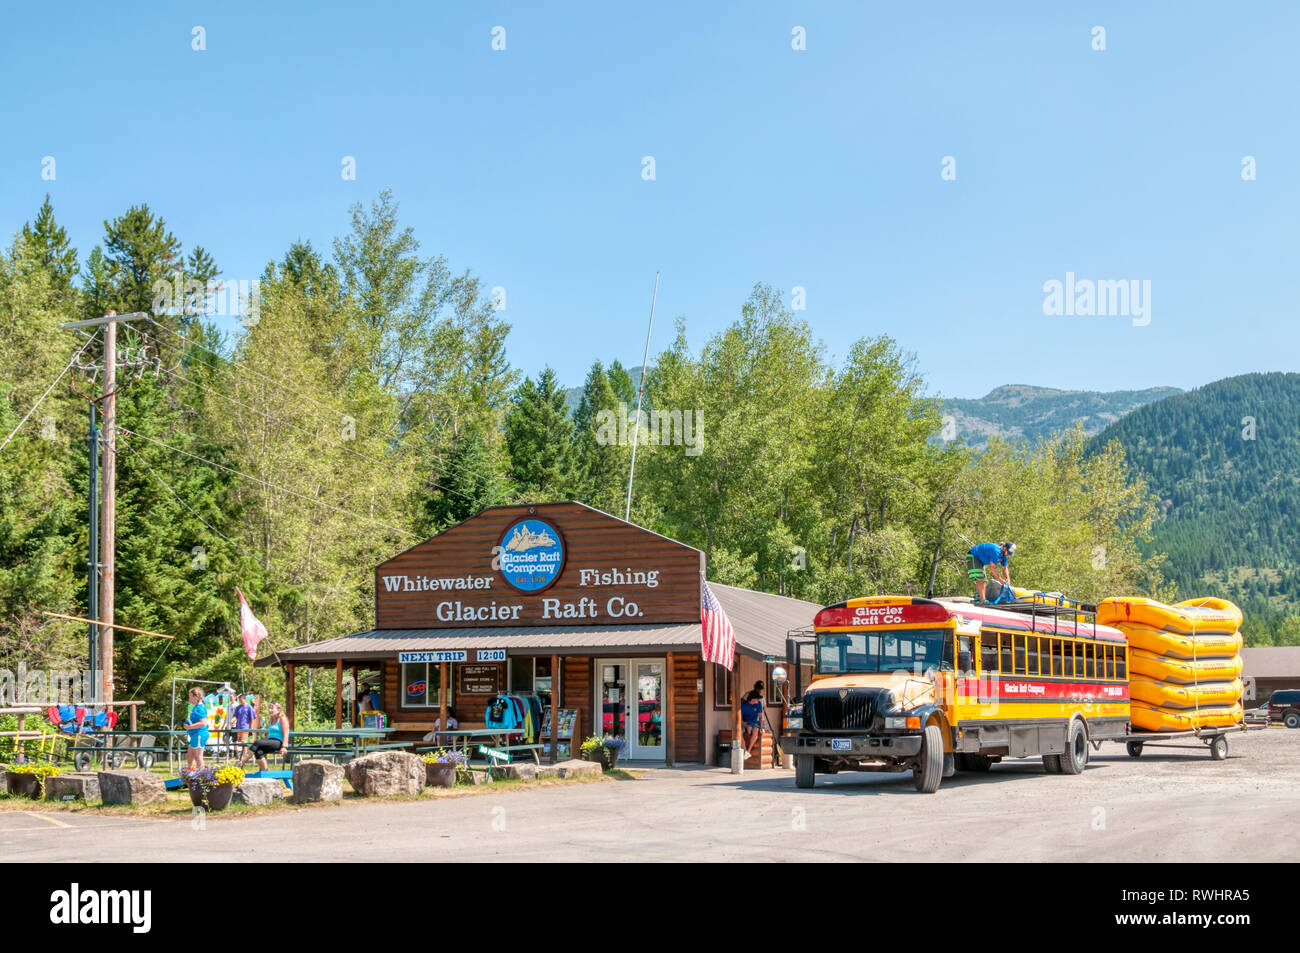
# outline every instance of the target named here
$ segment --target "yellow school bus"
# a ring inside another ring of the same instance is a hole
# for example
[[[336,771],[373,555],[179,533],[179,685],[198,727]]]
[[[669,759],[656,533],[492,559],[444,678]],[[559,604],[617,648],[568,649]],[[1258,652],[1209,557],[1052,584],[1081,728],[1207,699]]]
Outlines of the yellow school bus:
[[[813,787],[817,773],[835,774],[841,771],[912,771],[917,791],[932,793],[957,770],[984,772],[1003,758],[1041,757],[1047,773],[1079,774],[1087,764],[1090,745],[1128,734],[1129,710],[1127,642],[1121,631],[1096,623],[1085,605],[1048,605],[1042,600],[1023,601],[996,608],[964,600],[879,596],[849,600],[820,610],[814,621],[815,648],[811,680],[800,703],[790,709],[781,746],[795,757],[797,787]]]

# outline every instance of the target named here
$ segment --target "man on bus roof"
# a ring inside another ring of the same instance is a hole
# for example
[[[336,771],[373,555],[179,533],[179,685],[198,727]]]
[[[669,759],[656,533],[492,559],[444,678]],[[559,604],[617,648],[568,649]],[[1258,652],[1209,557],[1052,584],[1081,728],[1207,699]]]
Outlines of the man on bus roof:
[[[977,602],[986,602],[986,582],[990,577],[1001,582],[1009,589],[1011,585],[1009,577],[1009,559],[1016,553],[1016,545],[1010,541],[999,544],[993,543],[983,543],[972,546],[967,555],[968,576],[975,584],[977,591]]]

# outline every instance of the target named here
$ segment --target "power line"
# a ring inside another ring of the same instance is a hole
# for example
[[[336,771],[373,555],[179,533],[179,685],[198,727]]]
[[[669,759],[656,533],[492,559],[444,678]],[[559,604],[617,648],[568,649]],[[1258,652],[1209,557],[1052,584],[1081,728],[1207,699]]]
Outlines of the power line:
[[[121,434],[141,438],[173,452],[189,457],[209,466],[223,470],[266,487],[297,497],[305,501],[376,525],[389,530],[418,540],[423,538],[414,533],[381,522],[370,517],[364,516],[293,490],[223,465],[191,452],[171,446],[155,438],[120,427],[115,428]]]
[[[3,450],[48,396],[52,390],[73,365],[93,340],[93,334],[87,341],[72,357],[46,389],[41,396],[27,413],[0,445],[0,450]]]
[[[233,546],[241,552],[252,557],[257,558],[255,554],[250,552],[238,543],[215,528],[200,516],[154,469],[142,455],[137,452],[129,445],[124,442],[120,445],[142,463],[155,478],[174,497],[205,527],[213,533]]]

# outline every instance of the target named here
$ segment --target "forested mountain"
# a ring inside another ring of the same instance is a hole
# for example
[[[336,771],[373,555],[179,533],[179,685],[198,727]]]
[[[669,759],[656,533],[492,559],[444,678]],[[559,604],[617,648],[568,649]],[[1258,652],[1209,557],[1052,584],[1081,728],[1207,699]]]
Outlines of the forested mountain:
[[[1136,408],[1182,392],[1175,387],[1155,387],[1137,391],[1092,392],[1063,390],[1025,385],[1004,385],[977,399],[944,399],[945,439],[958,439],[973,447],[983,447],[993,435],[1011,442],[1030,441],[1068,430],[1077,424],[1091,437]]]
[[[1129,461],[1148,475],[1151,488],[1160,498],[1164,518],[1156,523],[1147,551],[1168,553],[1162,572],[1182,597],[1224,593],[1246,608],[1258,636],[1300,642],[1300,529],[1300,373],[1268,373],[1233,377],[1136,409],[1093,439],[1094,450],[1115,439],[1124,447]]]

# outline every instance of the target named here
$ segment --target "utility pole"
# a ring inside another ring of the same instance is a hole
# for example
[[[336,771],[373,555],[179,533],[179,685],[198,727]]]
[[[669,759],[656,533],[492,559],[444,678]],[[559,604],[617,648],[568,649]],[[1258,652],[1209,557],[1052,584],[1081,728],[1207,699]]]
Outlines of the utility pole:
[[[97,606],[93,606],[89,618],[96,620],[98,635],[97,651],[89,652],[92,674],[97,660],[103,674],[102,685],[94,686],[94,701],[103,704],[112,703],[114,693],[114,567],[115,560],[116,416],[117,322],[149,319],[147,311],[120,315],[110,311],[100,318],[61,324],[66,329],[99,326],[104,327],[103,358],[104,379],[101,398],[103,420],[102,439],[94,428],[94,412],[92,408],[92,455],[97,445],[101,455],[99,504],[98,567],[92,543],[89,590],[93,593],[97,588]],[[95,538],[93,460],[91,487],[91,539]]]

